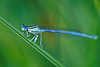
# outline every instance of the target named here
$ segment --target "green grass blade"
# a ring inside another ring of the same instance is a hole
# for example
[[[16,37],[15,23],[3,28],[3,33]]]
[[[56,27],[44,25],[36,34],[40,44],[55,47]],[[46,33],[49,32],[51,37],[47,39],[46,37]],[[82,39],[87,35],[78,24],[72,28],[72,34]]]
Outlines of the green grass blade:
[[[43,56],[47,59],[53,64],[58,67],[62,67],[62,65],[60,63],[47,53],[38,46],[37,45],[32,43],[26,38],[22,35],[20,31],[19,31],[14,27],[10,24],[9,25],[9,21],[8,23],[4,18],[0,17],[0,23],[5,25],[6,27],[12,31],[14,32],[12,33],[16,33],[19,37],[20,38],[21,38],[26,42],[27,42],[28,45],[32,47],[32,49],[34,49]]]

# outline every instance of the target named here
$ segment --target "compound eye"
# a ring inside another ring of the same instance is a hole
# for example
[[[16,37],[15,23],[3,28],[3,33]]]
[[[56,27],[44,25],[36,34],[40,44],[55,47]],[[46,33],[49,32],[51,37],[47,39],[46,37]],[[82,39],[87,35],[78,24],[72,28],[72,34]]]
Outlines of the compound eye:
[[[22,27],[22,31],[27,31],[28,29],[26,27]]]
[[[21,27],[22,31],[25,31],[25,28],[24,30],[25,26],[24,24],[21,24]]]

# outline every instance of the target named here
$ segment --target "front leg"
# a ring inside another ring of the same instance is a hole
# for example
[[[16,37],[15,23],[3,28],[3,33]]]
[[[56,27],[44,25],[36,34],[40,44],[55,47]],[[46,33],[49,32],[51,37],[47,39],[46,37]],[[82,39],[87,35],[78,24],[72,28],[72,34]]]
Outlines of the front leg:
[[[38,38],[38,35],[36,35],[29,41],[32,42],[32,40],[35,44]]]
[[[30,36],[29,32],[26,32],[26,37],[28,38]]]

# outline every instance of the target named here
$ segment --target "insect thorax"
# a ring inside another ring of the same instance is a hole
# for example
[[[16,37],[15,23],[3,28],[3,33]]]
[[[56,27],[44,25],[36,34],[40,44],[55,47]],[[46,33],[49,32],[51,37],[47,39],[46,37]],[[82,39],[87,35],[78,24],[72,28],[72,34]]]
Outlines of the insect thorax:
[[[40,29],[37,27],[35,28],[29,28],[28,31],[29,32],[33,34],[39,34],[40,33]]]

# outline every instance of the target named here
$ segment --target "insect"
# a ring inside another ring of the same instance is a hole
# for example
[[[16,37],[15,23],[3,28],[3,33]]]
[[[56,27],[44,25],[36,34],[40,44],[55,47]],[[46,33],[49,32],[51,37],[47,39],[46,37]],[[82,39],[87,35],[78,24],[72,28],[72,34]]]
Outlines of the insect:
[[[36,43],[38,38],[39,38],[39,34],[40,36],[40,45],[43,45],[41,44],[42,42],[42,32],[50,32],[55,33],[68,34],[72,35],[79,36],[92,39],[97,40],[98,38],[98,36],[94,35],[93,35],[82,33],[69,31],[65,30],[67,31],[63,30],[59,30],[49,29],[43,29],[39,28],[42,26],[35,25],[29,26],[25,26],[23,23],[21,26],[21,30],[26,32],[26,36],[29,37],[30,37],[30,33],[34,35],[35,36],[31,38],[33,39],[29,40],[34,42],[35,43]]]
[[[29,40],[32,42],[32,40],[35,44],[36,43],[39,36],[40,34],[40,46],[42,41],[41,38],[42,40],[42,33],[38,30],[40,30],[38,26],[39,25],[26,26],[23,24],[21,26],[21,30],[26,32],[26,37],[30,37],[30,34],[33,34],[35,36],[31,38],[33,39]]]

